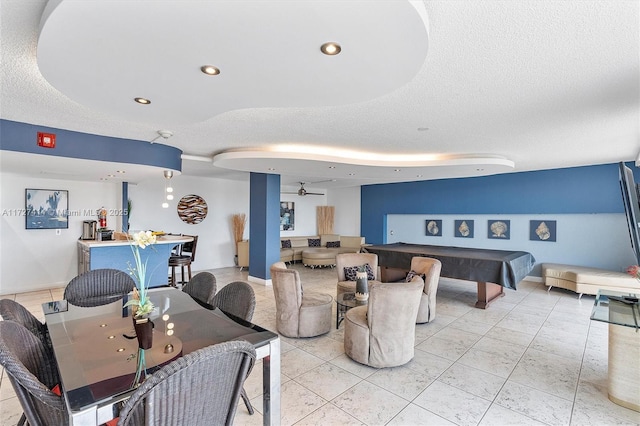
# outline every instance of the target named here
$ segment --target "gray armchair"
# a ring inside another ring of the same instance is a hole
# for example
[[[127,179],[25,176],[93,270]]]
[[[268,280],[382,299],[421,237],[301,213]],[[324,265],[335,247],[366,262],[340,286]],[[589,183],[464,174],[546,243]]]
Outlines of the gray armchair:
[[[416,275],[410,283],[376,283],[370,287],[368,305],[351,308],[345,315],[344,348],[347,355],[354,360],[360,363],[379,368],[403,365],[412,359],[414,354],[416,319],[424,286],[424,282],[421,277]]]
[[[338,277],[336,296],[344,293],[355,292],[356,286],[356,281],[349,281],[345,276],[344,268],[347,267],[361,266],[367,264],[370,266],[375,276],[373,280],[368,280],[368,284],[371,285],[379,281],[378,270],[378,258],[377,254],[369,253],[343,253],[336,255],[336,269]]]
[[[436,313],[436,295],[442,266],[440,261],[434,258],[422,257],[413,257],[411,263],[411,270],[417,274],[423,276],[425,283],[416,322],[419,323],[424,323],[432,321],[435,317]]]
[[[329,332],[331,328],[332,318],[332,296],[324,294],[303,291],[298,271],[287,268],[285,262],[277,262],[270,268],[276,305],[276,324],[278,333],[288,337],[314,337]]]

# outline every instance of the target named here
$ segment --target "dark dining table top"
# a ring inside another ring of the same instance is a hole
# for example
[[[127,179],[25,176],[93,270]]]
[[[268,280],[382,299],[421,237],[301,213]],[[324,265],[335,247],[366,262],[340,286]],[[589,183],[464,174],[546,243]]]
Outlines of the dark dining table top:
[[[138,343],[134,332],[132,319],[127,308],[123,308],[124,300],[97,307],[78,307],[64,301],[44,303],[43,308],[60,373],[65,396],[72,411],[78,411],[91,406],[108,404],[110,400],[121,398],[134,390],[134,380],[137,364]],[[188,294],[173,288],[150,289],[149,295],[156,308],[150,317],[154,324],[153,347],[145,352],[147,372],[151,373],[180,356],[210,345],[231,340],[246,340],[258,348],[278,338],[277,334],[251,323],[227,314],[218,309],[207,309],[194,301]]]

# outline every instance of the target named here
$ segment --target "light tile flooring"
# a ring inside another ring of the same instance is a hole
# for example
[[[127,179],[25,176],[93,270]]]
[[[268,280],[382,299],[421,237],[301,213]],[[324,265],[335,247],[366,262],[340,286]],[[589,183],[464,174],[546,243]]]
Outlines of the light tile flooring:
[[[496,301],[486,310],[474,309],[475,287],[472,283],[441,279],[437,295],[437,316],[434,322],[416,326],[415,359],[397,368],[375,369],[354,362],[344,354],[343,341],[344,325],[321,337],[306,339],[282,338],[282,355],[281,424],[286,425],[601,425],[640,425],[640,413],[613,404],[607,397],[607,325],[589,320],[594,298],[586,295],[580,301],[574,293],[555,289],[548,294],[543,284],[525,281],[520,283],[517,291],[506,290],[506,296]],[[257,412],[250,417],[240,401],[235,425],[262,425],[261,365],[258,361],[245,386]],[[300,273],[306,291],[319,291],[335,296],[336,271],[332,269],[310,269],[295,264]],[[253,284],[258,304],[252,322],[275,331],[275,306],[272,288]],[[0,425],[16,424],[22,410],[4,373],[0,383]],[[62,299],[62,289],[4,296],[13,297],[42,319],[40,303]],[[211,270],[216,275],[219,288],[233,280],[246,280],[247,272],[232,268]]]

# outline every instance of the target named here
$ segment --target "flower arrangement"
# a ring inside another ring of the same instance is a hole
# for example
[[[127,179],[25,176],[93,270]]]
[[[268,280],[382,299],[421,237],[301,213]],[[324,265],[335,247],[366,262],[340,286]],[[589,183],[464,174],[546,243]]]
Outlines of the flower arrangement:
[[[626,272],[630,275],[634,277],[638,280],[640,281],[640,266],[636,265],[633,265],[628,267]]]
[[[132,299],[127,302],[124,306],[133,306],[133,314],[135,318],[143,318],[149,315],[153,311],[154,306],[147,294],[148,289],[148,285],[146,281],[147,262],[142,262],[140,251],[156,243],[156,236],[150,231],[141,231],[131,236],[127,236],[134,258],[135,266],[128,264],[129,273],[134,279],[136,286],[134,290]]]

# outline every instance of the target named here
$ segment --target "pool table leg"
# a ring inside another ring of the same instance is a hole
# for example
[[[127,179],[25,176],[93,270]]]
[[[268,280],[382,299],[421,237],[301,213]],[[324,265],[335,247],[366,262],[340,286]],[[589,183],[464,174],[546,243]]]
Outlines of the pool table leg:
[[[498,284],[483,282],[477,282],[477,295],[478,299],[475,305],[475,308],[486,309],[491,302],[497,298],[504,296],[504,288]]]

